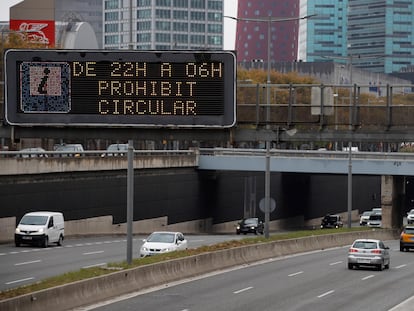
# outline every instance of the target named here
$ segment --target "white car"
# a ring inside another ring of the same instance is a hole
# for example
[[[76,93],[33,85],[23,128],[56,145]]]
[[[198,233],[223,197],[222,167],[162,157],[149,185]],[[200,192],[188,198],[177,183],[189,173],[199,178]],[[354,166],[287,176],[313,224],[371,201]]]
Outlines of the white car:
[[[153,232],[148,238],[143,240],[144,244],[141,246],[140,253],[140,257],[144,257],[180,250],[184,250],[188,248],[188,242],[184,236],[181,232],[169,232],[162,231],[158,232]]]
[[[370,215],[374,213],[371,211],[366,211],[362,213],[360,217],[360,226],[362,226],[367,225]]]
[[[368,227],[382,227],[382,215],[378,213],[374,213],[369,216],[369,218],[367,224]]]
[[[411,209],[407,214],[407,224],[414,224],[414,209]]]

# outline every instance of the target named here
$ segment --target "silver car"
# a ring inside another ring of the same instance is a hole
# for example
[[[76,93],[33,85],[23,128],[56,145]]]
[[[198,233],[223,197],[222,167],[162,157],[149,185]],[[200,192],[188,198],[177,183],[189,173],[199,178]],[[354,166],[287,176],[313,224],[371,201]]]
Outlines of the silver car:
[[[381,272],[384,268],[388,269],[390,265],[390,260],[389,247],[385,246],[381,240],[369,239],[356,239],[353,243],[348,252],[348,268],[353,269],[354,267],[358,268],[362,266],[376,267]]]

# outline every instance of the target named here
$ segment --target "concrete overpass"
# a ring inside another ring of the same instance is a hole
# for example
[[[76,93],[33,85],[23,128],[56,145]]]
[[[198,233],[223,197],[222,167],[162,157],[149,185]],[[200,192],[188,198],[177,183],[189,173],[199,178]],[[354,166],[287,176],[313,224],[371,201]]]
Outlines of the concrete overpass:
[[[134,169],[185,167],[193,167],[200,170],[265,171],[266,156],[270,156],[270,172],[320,173],[327,174],[377,175],[382,176],[381,189],[381,203],[383,210],[383,227],[397,227],[401,222],[401,212],[396,206],[396,198],[405,193],[405,176],[414,176],[414,154],[405,153],[354,152],[285,150],[271,149],[268,155],[264,149],[253,149],[210,148],[195,150],[134,150]],[[30,158],[16,157],[20,153],[12,152],[0,152],[0,174],[5,176],[90,171],[119,170],[127,170],[127,157],[123,156],[115,157],[102,157],[101,151],[86,151],[79,157],[59,157],[59,153],[53,152],[46,152],[47,157],[40,157]]]

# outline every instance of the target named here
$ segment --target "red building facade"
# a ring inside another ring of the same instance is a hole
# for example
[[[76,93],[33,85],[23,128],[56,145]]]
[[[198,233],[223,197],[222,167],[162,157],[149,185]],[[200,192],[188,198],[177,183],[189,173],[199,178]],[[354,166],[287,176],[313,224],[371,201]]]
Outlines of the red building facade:
[[[254,62],[255,66],[259,66],[257,62],[265,64],[268,59],[268,33],[269,21],[264,21],[260,22],[256,21],[247,21],[243,19],[272,19],[295,18],[299,17],[299,0],[238,0],[238,18],[236,30],[236,40],[235,45],[237,53],[237,61],[248,65]],[[299,21],[279,21],[270,23],[270,63],[279,62],[289,62],[297,60],[298,50],[298,43]]]

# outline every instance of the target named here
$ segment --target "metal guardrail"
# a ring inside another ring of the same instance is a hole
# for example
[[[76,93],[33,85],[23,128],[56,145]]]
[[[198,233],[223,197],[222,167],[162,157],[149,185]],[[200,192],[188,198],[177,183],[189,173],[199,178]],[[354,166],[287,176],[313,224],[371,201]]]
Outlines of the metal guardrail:
[[[345,159],[349,158],[349,151],[331,151],[327,150],[322,151],[316,150],[296,150],[274,149],[270,149],[270,157],[305,158],[330,158]],[[205,156],[258,156],[265,157],[266,153],[266,149],[251,149],[229,148],[200,148],[200,155]],[[410,161],[414,161],[414,153],[403,152],[405,153],[397,152],[377,152],[351,151],[352,158],[357,159],[382,160]]]
[[[29,152],[21,151],[0,151],[0,157],[15,158],[50,158],[73,157],[103,157],[120,156],[127,157],[127,151],[118,151],[96,150],[86,150],[84,151],[76,151],[72,152],[68,151],[27,151]],[[174,155],[178,156],[189,155],[193,155],[197,152],[194,148],[189,150],[133,150],[134,156],[149,156],[153,155],[160,156],[164,155],[169,156]]]

